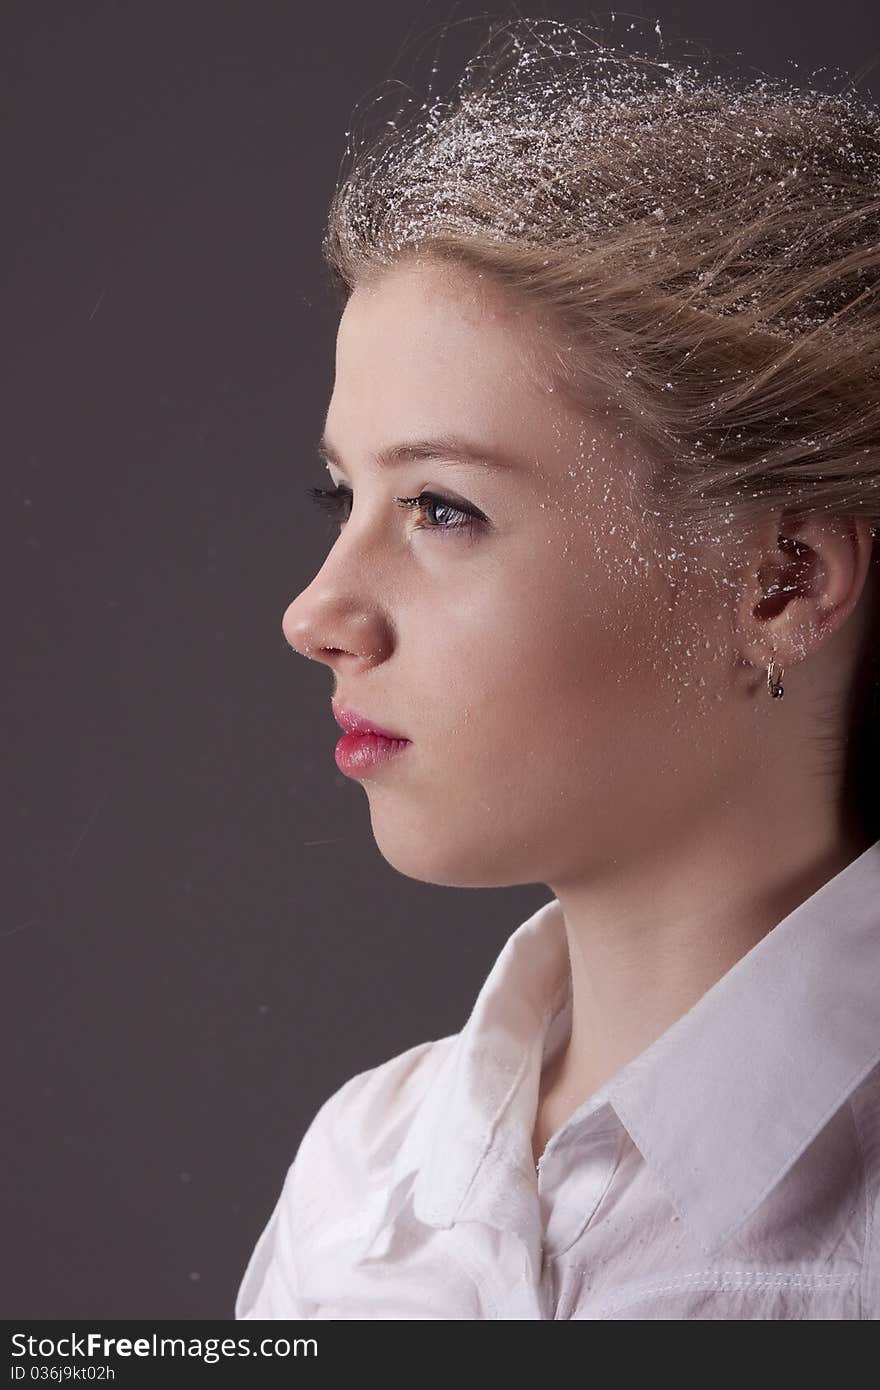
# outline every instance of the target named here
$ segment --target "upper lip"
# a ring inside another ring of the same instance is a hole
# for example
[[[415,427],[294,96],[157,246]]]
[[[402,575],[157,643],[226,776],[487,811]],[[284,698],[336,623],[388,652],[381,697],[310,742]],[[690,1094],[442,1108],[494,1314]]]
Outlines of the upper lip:
[[[351,734],[363,734],[372,733],[389,739],[404,740],[406,736],[392,732],[356,710],[339,706],[336,702],[332,700],[331,705],[334,717],[341,728]]]

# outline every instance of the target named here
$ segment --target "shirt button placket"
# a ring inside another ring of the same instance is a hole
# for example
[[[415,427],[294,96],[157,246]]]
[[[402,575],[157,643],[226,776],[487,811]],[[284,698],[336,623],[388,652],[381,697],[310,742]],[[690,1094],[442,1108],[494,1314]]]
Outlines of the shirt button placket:
[[[590,1224],[611,1181],[620,1157],[620,1125],[616,1124],[590,1132],[576,1132],[562,1140],[543,1155],[538,1171],[538,1195],[544,1229],[544,1262],[556,1258],[572,1245]]]

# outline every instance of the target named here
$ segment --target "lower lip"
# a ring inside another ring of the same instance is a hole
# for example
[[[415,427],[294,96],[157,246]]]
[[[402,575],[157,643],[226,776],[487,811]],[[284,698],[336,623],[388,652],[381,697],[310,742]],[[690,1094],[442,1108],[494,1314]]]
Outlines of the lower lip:
[[[399,739],[391,739],[372,733],[367,734],[347,734],[340,738],[335,747],[335,759],[338,767],[345,775],[356,778],[365,775],[377,767],[391,760],[409,746],[411,740]]]

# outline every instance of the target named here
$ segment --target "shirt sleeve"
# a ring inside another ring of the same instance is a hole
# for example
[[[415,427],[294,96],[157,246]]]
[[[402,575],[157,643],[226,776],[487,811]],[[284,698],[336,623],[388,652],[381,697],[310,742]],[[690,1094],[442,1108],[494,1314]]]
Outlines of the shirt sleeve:
[[[258,1241],[249,1261],[237,1295],[234,1312],[236,1319],[286,1319],[299,1320],[306,1316],[303,1304],[296,1291],[296,1278],[292,1262],[278,1259],[276,1253],[279,1234],[279,1220],[282,1201],[280,1196],[271,1216]]]
[[[306,1295],[304,1278],[329,1232],[343,1230],[352,1236],[381,1209],[388,1172],[428,1078],[443,1051],[436,1040],[417,1045],[389,1061],[351,1077],[323,1103],[306,1130],[287,1173],[279,1197],[250,1257],[235,1301],[235,1319],[306,1319],[322,1317],[320,1306]]]
[[[269,1219],[259,1238],[248,1263],[235,1302],[235,1319],[302,1319],[310,1316],[301,1295],[296,1246],[292,1234],[300,1223],[300,1211],[310,1208],[309,1187],[316,1164],[320,1163],[324,1111],[328,1101],[309,1124],[286,1175],[283,1186]]]

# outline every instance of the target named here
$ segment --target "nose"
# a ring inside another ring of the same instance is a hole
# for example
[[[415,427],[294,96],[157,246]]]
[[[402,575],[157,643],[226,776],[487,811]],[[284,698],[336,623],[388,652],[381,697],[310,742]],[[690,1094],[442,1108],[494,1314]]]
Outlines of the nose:
[[[291,602],[283,615],[282,630],[285,638],[293,650],[310,659],[320,661],[337,671],[378,664],[387,657],[390,649],[389,625],[375,607],[369,606],[355,595],[318,585],[317,578]]]

